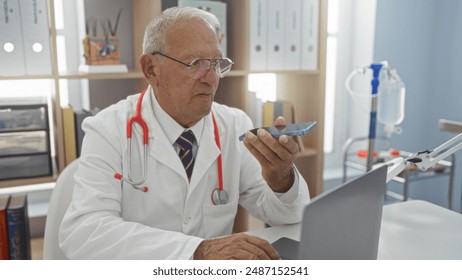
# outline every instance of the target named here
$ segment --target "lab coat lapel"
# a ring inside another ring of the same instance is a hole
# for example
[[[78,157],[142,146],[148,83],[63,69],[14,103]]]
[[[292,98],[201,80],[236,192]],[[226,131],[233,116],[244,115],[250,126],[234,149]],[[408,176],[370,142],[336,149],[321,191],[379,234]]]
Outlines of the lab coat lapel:
[[[180,159],[179,158],[173,147],[161,129],[154,129],[155,133],[156,133],[154,138],[150,138],[152,145],[150,148],[150,154],[154,159],[167,166],[177,173],[178,175],[183,177],[187,181],[188,181],[186,173]]]
[[[144,97],[142,107],[142,114],[143,118],[147,124],[149,131],[149,152],[151,157],[170,168],[181,176],[188,182],[185,171],[184,173],[184,168],[175,151],[172,145],[163,131],[155,117],[152,105],[153,103],[154,94],[150,86]],[[134,126],[137,127],[139,130],[139,126]]]
[[[200,143],[195,160],[194,168],[191,179],[190,186],[190,190],[193,190],[200,182],[203,178],[207,171],[215,161],[221,152],[217,146],[215,141],[213,124],[211,114],[205,117],[204,127]],[[219,133],[221,138],[223,130],[219,127]],[[213,172],[217,172],[215,169]]]

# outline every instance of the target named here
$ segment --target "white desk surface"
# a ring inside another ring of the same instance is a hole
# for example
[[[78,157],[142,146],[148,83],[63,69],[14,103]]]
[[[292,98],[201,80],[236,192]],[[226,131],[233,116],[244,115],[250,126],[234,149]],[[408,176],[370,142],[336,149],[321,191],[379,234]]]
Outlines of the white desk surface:
[[[395,259],[399,260],[410,259],[416,260],[423,259],[428,259],[435,260],[439,259],[448,260],[453,259],[462,260],[462,215],[458,213],[425,201],[413,200],[412,201],[402,202],[384,206],[382,220],[378,254],[378,259]],[[295,225],[281,226],[274,227],[258,230],[250,231],[249,234],[261,237],[271,242],[273,242],[283,236],[299,240],[300,238],[300,223]]]

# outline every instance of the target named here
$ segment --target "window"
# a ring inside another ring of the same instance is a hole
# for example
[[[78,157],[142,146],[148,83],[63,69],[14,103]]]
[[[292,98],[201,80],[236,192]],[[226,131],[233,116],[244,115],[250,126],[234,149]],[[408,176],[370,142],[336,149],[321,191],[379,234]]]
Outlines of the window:
[[[363,106],[350,97],[344,86],[347,76],[359,66],[371,64],[373,57],[376,0],[328,0],[328,30],[326,61],[325,132],[324,136],[325,156],[325,170],[340,168],[342,163],[343,153],[342,148],[345,141],[350,137],[367,136],[369,116],[359,107]],[[369,84],[365,84],[365,90],[369,90]],[[329,172],[325,172],[326,176],[330,176]]]
[[[250,74],[248,80],[248,90],[256,93],[256,97],[261,99],[262,102],[271,101],[276,101],[276,90],[277,86],[276,79],[276,75],[273,73],[263,73],[261,74]]]
[[[336,81],[337,47],[338,40],[339,0],[332,0],[328,2],[328,12],[327,35],[326,65],[326,76],[325,109],[324,152],[329,153],[333,152],[334,127],[335,91]]]

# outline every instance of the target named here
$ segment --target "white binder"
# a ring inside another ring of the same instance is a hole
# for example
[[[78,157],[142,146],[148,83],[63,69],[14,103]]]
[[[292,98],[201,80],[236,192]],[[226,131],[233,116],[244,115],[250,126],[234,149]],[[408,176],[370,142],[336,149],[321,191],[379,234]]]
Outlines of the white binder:
[[[47,0],[19,0],[21,12],[22,24],[22,33],[26,71],[28,75],[48,75],[52,73],[50,47],[50,37],[48,21],[48,15]]]
[[[268,0],[250,0],[249,7],[249,23],[250,27],[249,36],[249,69],[252,71],[263,71],[267,70],[267,58],[268,46],[267,37],[268,23],[267,18]]]
[[[301,66],[302,70],[316,70],[318,67],[318,46],[319,24],[319,0],[302,0],[302,39]]]
[[[284,59],[284,65],[286,70],[301,70],[301,0],[291,0],[286,2],[285,17],[285,30]]]
[[[284,22],[285,6],[287,5],[287,1],[273,1],[268,1],[268,43],[269,47],[267,55],[268,70],[284,70],[284,46],[285,42],[284,29]]]
[[[222,28],[222,32],[223,33],[219,34],[220,38],[220,47],[225,57],[227,56],[227,19],[226,15],[227,5],[225,2],[204,0],[178,0],[178,7],[184,7],[186,6],[191,7],[195,7],[204,10],[213,14],[216,16],[220,23]]]
[[[0,3],[0,76],[14,76],[25,75],[25,67],[24,54],[21,31],[21,19],[19,5],[19,0],[1,0]]]

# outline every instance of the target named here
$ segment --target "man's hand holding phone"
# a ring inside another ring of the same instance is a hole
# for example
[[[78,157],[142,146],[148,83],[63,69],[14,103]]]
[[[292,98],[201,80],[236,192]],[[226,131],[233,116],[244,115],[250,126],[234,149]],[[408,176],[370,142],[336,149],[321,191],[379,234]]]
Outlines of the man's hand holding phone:
[[[262,168],[262,176],[274,192],[284,193],[290,189],[294,182],[294,177],[293,164],[299,151],[299,147],[294,138],[283,134],[275,139],[265,128],[258,128],[255,135],[252,131],[247,132],[243,140],[246,147],[259,162]],[[278,117],[274,123],[275,127],[287,125],[284,117]]]
[[[255,128],[249,131],[256,135],[258,130],[259,129],[263,129],[269,132],[274,138],[278,138],[282,135],[293,136],[304,136],[308,134],[311,130],[315,128],[317,123],[314,120],[309,122],[298,123],[292,124],[276,125],[268,127]],[[246,134],[244,134],[239,137],[240,142],[244,140]]]

